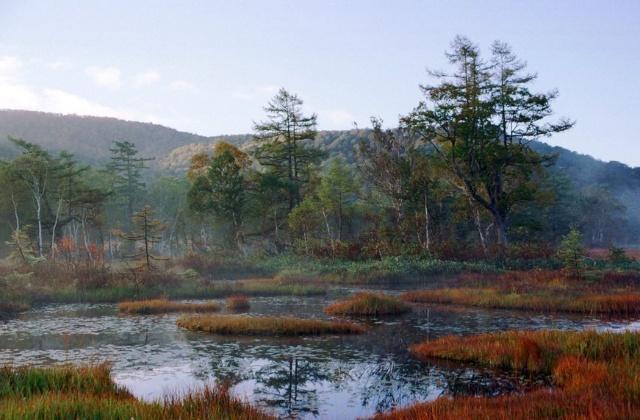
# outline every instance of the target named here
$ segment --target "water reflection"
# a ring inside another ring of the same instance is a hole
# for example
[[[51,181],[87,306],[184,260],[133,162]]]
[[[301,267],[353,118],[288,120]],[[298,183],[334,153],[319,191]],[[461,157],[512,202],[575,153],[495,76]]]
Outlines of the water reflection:
[[[442,395],[492,395],[519,390],[537,381],[453,363],[420,363],[409,356],[407,345],[448,334],[462,334],[511,329],[565,328],[576,329],[588,327],[622,329],[635,324],[553,315],[533,315],[526,313],[431,306],[420,306],[407,316],[370,321],[371,328],[368,333],[357,336],[332,336],[297,339],[243,338],[222,337],[180,330],[175,325],[176,315],[152,316],[119,316],[114,305],[49,305],[0,323],[0,364],[48,364],[66,362],[80,363],[112,361],[115,380],[130,389],[136,396],[151,400],[170,392],[182,392],[206,383],[225,382],[231,385],[234,393],[276,411],[281,417],[355,418],[418,401],[430,400]],[[322,308],[331,298],[262,298],[252,301],[252,312],[262,314],[295,314],[300,316],[323,317]],[[342,290],[335,293],[346,294],[351,290]]]

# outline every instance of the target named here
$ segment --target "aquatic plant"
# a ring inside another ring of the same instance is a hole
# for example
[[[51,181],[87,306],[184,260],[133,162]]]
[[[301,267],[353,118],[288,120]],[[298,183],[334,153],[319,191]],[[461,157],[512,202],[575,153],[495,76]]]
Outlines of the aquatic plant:
[[[450,336],[410,347],[411,353],[420,359],[429,360],[440,358],[469,362],[489,366],[533,372],[550,375],[554,388],[541,387],[525,393],[492,397],[446,397],[377,415],[375,419],[384,420],[486,418],[497,419],[599,418],[635,418],[640,410],[640,333],[599,333],[592,331],[511,331],[464,337]]]
[[[276,418],[232,396],[225,387],[206,387],[186,395],[170,395],[160,402],[147,403],[136,399],[123,388],[118,387],[110,378],[110,369],[105,365],[78,367],[67,366],[48,368],[13,368],[7,367],[0,369],[0,420],[35,419],[73,419],[80,418],[129,420],[133,418],[142,420],[163,419],[183,419],[187,420],[206,419],[263,420]]]
[[[221,310],[218,304],[212,302],[200,303],[188,303],[171,301],[166,299],[148,299],[150,300],[130,301],[120,302],[118,305],[120,312],[131,314],[155,314],[175,312],[213,312]]]
[[[212,315],[208,316],[194,316],[182,317],[177,321],[177,325],[186,329],[224,335],[293,336],[331,334],[358,334],[366,331],[365,327],[354,323],[289,317],[280,317],[268,316],[254,317],[238,315]]]
[[[326,314],[333,315],[350,315],[375,316],[397,314],[405,313],[411,310],[409,306],[398,298],[378,293],[364,292],[356,294],[348,299],[336,302],[328,306],[324,310]]]
[[[247,311],[250,307],[250,303],[248,297],[243,295],[233,295],[226,298],[226,306],[228,310],[235,311]]]

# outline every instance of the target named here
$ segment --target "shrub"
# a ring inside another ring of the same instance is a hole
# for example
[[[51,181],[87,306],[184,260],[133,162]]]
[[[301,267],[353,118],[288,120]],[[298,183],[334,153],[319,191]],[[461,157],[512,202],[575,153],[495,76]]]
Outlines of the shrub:
[[[563,263],[565,268],[569,274],[576,278],[581,278],[584,270],[585,250],[583,244],[583,238],[581,233],[576,228],[572,228],[568,234],[561,241],[558,251],[558,256]]]

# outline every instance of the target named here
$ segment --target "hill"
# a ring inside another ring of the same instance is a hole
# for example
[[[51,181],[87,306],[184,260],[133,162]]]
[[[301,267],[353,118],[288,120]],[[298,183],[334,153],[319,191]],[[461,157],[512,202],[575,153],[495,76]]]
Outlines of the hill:
[[[0,110],[0,157],[10,155],[16,152],[7,139],[8,136],[17,137],[35,143],[52,152],[66,150],[75,154],[80,160],[94,164],[105,163],[109,158],[109,148],[114,140],[126,140],[135,143],[142,155],[162,158],[175,148],[188,144],[212,141],[207,137],[178,131],[174,129],[155,124],[121,120],[112,118],[54,114],[40,112],[16,110]]]

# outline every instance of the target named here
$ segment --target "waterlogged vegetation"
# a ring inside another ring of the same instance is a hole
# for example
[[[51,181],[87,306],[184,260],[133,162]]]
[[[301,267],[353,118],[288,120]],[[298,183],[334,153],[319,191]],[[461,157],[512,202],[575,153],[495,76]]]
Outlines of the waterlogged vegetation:
[[[215,312],[220,310],[222,308],[216,303],[211,302],[203,303],[194,303],[176,302],[165,299],[151,299],[153,300],[131,301],[126,301],[118,304],[119,311],[123,313],[134,314],[156,314],[174,312]]]
[[[404,314],[412,309],[404,302],[394,297],[378,293],[365,292],[361,292],[347,299],[335,302],[328,306],[324,310],[326,314],[333,315],[378,316]]]
[[[367,331],[364,326],[349,322],[312,319],[306,319],[290,317],[269,317],[265,316],[253,317],[237,315],[213,315],[209,316],[192,316],[179,318],[176,325],[191,330],[223,335],[274,336],[297,336],[331,334],[359,334]]]
[[[110,369],[105,365],[84,367],[24,368],[0,368],[0,419],[15,420],[30,418],[37,419],[85,418],[126,420],[133,419],[231,419],[276,419],[273,416],[229,395],[227,389],[206,387],[195,392],[179,396],[167,396],[161,401],[150,403],[138,400],[123,388],[115,384],[111,378]]]
[[[248,297],[243,295],[233,295],[226,298],[226,308],[231,311],[237,312],[246,311],[250,309],[250,302]]]
[[[441,398],[432,403],[420,404],[376,417],[380,419],[449,419],[470,418],[531,419],[562,418],[635,418],[640,409],[640,333],[598,333],[593,331],[573,332],[548,330],[535,332],[527,331],[512,331],[478,335],[466,337],[450,336],[411,346],[411,353],[422,360],[444,359],[468,362],[517,371],[549,376],[553,388],[543,388],[522,394],[487,398]]]
[[[464,275],[456,282],[463,287],[445,288],[413,291],[403,294],[402,298],[408,302],[423,303],[456,304],[498,309],[516,309],[549,312],[571,312],[587,314],[605,314],[615,316],[632,316],[640,314],[640,273],[635,272],[625,273],[593,273],[590,280],[570,277],[559,271],[531,271],[527,272],[510,272],[495,276]]]

